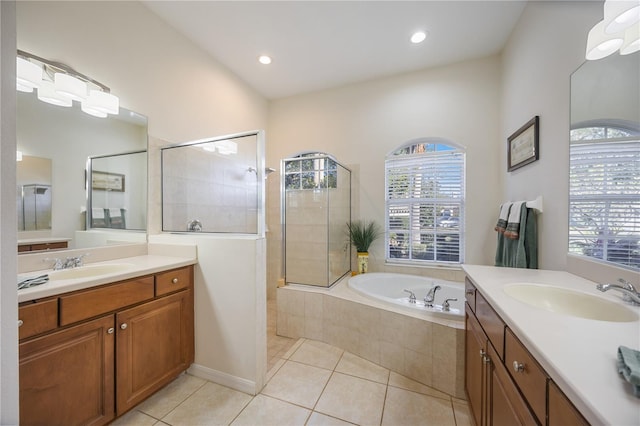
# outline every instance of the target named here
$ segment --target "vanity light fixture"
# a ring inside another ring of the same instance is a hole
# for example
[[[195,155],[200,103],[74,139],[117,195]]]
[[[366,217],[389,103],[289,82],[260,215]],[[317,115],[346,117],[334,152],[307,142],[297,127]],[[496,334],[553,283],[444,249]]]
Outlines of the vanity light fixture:
[[[640,50],[640,22],[626,29],[624,35],[624,41],[620,49],[620,54],[623,55],[631,54]]]
[[[422,42],[426,39],[427,35],[427,33],[422,31],[418,31],[413,34],[410,39],[411,43],[416,44],[418,44]]]
[[[604,29],[607,34],[615,34],[625,30],[640,20],[640,3],[636,0],[632,1],[624,0],[607,0],[604,5],[604,15],[605,27]]]
[[[606,0],[604,4],[604,19],[596,24],[589,32],[587,40],[586,57],[587,60],[595,60],[603,58],[619,50],[619,53],[625,55],[637,51],[640,47],[640,2],[637,0]]]
[[[589,32],[587,40],[586,60],[597,60],[610,55],[620,48],[623,43],[623,38],[616,34],[609,35],[604,32],[605,21],[599,21]]]
[[[22,151],[17,150],[16,153],[16,161],[19,162],[23,160],[23,155]]]
[[[31,92],[36,87],[38,91],[38,99],[51,104],[68,107],[72,106],[74,101],[80,102],[82,111],[93,116],[103,118],[111,114],[119,114],[119,98],[111,93],[109,88],[103,84],[84,75],[79,73],[67,65],[45,59],[24,51],[17,50],[17,90]]]
[[[265,55],[261,55],[258,59],[259,62],[264,65],[268,65],[271,64],[272,60],[273,59],[269,56]]]

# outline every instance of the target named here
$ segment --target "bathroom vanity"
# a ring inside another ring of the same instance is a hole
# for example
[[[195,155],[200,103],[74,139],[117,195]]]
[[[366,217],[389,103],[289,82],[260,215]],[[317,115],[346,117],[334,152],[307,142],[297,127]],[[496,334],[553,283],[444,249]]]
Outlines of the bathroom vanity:
[[[52,281],[40,289],[36,287],[19,292],[19,329],[20,423],[57,425],[80,424],[106,424],[127,411],[168,383],[192,364],[194,359],[193,261],[150,256],[126,259],[127,270],[121,274],[116,272],[94,277],[82,277],[82,272],[68,278]]]
[[[508,424],[536,425],[640,424],[640,402],[632,393],[631,386],[616,373],[617,346],[640,347],[640,308],[626,305],[614,295],[598,293],[593,282],[562,272],[464,265],[467,276],[465,285],[466,313],[465,386],[472,414],[477,425]],[[539,292],[561,299],[565,294],[572,298],[564,311],[561,300],[551,303],[553,309],[542,308],[543,303],[536,306]],[[526,302],[514,298],[523,288],[528,290]],[[594,303],[593,308],[582,308],[581,297]]]

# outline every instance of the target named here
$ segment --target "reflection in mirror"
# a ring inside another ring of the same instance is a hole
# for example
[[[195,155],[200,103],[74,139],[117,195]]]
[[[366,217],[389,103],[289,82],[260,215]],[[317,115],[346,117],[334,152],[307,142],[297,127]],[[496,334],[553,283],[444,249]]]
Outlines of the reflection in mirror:
[[[43,158],[23,155],[19,155],[16,168],[17,172],[17,203],[18,231],[27,231],[46,230],[51,229],[51,215],[52,197],[51,174],[51,160],[47,158]]]
[[[142,151],[95,157],[90,157],[87,164],[88,188],[87,229],[102,228],[136,230],[146,230],[146,204],[138,202],[147,199],[147,187],[146,183],[147,169],[147,151]]]
[[[569,253],[586,256],[632,269],[640,269],[640,95],[640,52],[629,55],[613,55],[597,61],[587,61],[571,76],[570,180],[569,185]]]
[[[136,113],[121,108],[119,115],[106,118],[96,118],[82,112],[77,104],[69,108],[48,104],[38,100],[35,92],[31,93],[17,92],[17,149],[25,155],[47,158],[51,160],[50,186],[52,191],[50,229],[33,231],[18,231],[18,242],[26,240],[58,238],[69,239],[69,248],[85,247],[106,244],[105,239],[88,239],[80,244],[78,240],[78,233],[90,233],[86,229],[86,219],[87,197],[85,182],[85,173],[87,158],[136,151],[147,151],[147,119]],[[127,178],[126,186],[147,186],[146,174],[137,173]],[[131,211],[146,211],[146,197],[131,199],[136,204],[128,207]],[[137,230],[143,222],[139,219],[133,219]],[[136,234],[136,241],[141,238],[139,230]],[[142,241],[146,241],[146,235],[142,232]],[[129,232],[121,229],[120,233]]]

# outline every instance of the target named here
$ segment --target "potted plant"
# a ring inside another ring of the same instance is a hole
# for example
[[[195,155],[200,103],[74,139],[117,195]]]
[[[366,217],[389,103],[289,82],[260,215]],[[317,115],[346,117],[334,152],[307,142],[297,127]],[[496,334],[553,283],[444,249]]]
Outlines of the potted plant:
[[[358,273],[366,273],[368,268],[368,251],[370,246],[382,233],[382,231],[378,225],[373,221],[370,222],[357,220],[347,223],[350,241],[357,251],[358,261]]]

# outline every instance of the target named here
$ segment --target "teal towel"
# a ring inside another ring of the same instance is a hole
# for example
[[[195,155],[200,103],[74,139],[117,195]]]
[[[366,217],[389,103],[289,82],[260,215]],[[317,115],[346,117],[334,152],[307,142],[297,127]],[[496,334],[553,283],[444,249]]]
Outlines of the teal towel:
[[[634,350],[624,346],[620,346],[618,349],[618,371],[628,382],[632,384],[635,396],[640,397],[640,351]]]
[[[537,239],[537,233],[536,214],[534,210],[526,207],[526,203],[522,203],[520,214],[520,227],[517,239],[506,238],[503,233],[498,232],[498,237],[495,261],[495,266],[521,268],[537,269],[538,265],[537,248],[538,244]]]

